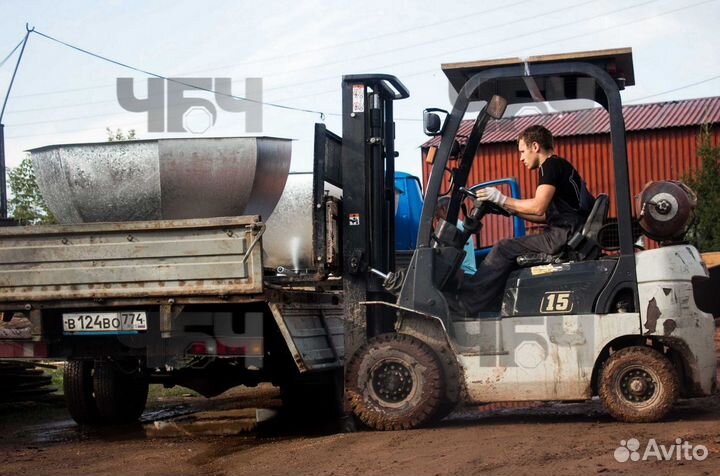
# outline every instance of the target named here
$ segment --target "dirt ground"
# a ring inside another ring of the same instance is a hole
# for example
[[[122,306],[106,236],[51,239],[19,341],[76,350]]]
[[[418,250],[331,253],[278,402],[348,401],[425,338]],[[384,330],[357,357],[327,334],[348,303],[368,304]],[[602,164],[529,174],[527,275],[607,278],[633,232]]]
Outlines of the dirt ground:
[[[199,410],[219,410],[250,405],[276,406],[276,392],[271,386],[258,389],[242,389],[209,401],[194,397],[166,402],[162,409],[152,409],[143,417],[144,425],[97,430],[80,430],[69,418],[63,409],[58,408],[50,421],[32,424],[33,407],[19,408],[16,415],[0,418],[0,474],[97,475],[346,475],[414,475],[533,474],[541,475],[614,474],[717,475],[720,464],[720,396],[680,402],[665,422],[651,424],[625,424],[614,422],[596,401],[580,404],[552,404],[526,408],[484,409],[480,407],[462,409],[430,428],[400,432],[379,432],[331,433],[328,429],[309,426],[299,428],[281,418],[262,425],[249,432],[223,437],[186,434],[167,437],[147,436],[153,421]],[[674,444],[677,438],[708,448],[708,457],[703,461],[616,461],[614,454],[621,441],[635,438],[641,442],[641,454],[650,438],[666,446]]]
[[[327,476],[378,475],[448,475],[503,474],[566,475],[591,474],[720,475],[720,393],[708,398],[680,401],[664,421],[651,424],[627,424],[613,421],[597,401],[573,404],[538,404],[527,407],[464,407],[432,427],[412,431],[339,433],[327,425],[314,422],[299,425],[279,416],[257,425],[246,425],[248,415],[254,415],[252,408],[279,409],[278,390],[267,385],[254,389],[238,388],[210,400],[201,397],[177,395],[151,405],[138,425],[102,429],[82,429],[75,425],[59,401],[48,405],[20,405],[0,412],[0,475],[300,475]],[[666,448],[682,442],[706,447],[707,455],[703,460],[685,460],[683,454],[672,453],[669,458],[618,462],[616,450],[634,437],[640,444],[637,455],[642,456],[651,439]],[[238,430],[233,435],[213,436],[193,430],[208,422],[175,425],[199,415],[228,415],[241,416],[219,426]]]

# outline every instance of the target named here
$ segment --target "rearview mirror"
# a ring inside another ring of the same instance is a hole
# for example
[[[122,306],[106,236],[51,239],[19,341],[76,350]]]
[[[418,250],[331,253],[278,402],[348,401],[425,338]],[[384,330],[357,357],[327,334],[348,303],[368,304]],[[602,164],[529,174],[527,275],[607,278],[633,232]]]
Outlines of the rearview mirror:
[[[450,113],[442,109],[434,108],[428,108],[423,111],[423,121],[424,133],[429,136],[435,136],[440,134],[442,130],[445,117]],[[438,113],[442,113],[444,116],[442,119]]]
[[[496,119],[500,119],[504,115],[507,105],[507,100],[502,97],[497,95],[493,95],[489,102],[487,106],[487,112],[492,118]]]
[[[423,119],[423,123],[425,130],[425,134],[433,135],[439,132],[441,127],[441,119],[437,114],[433,113],[425,113]]]

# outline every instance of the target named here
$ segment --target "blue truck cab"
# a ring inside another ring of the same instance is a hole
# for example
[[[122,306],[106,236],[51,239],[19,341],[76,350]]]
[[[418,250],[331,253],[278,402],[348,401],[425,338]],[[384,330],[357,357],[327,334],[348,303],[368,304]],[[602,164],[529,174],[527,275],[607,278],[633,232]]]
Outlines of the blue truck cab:
[[[423,198],[421,184],[418,177],[404,172],[395,172],[396,217],[395,241],[396,253],[396,267],[400,268],[407,265],[417,244],[417,236],[423,204]],[[510,196],[517,199],[521,196],[519,184],[516,178],[505,178],[481,183],[468,188],[473,191],[490,186],[501,187],[508,186],[510,190]],[[513,219],[514,238],[526,235],[525,221],[515,215]],[[492,247],[488,246],[475,250],[476,261],[481,261],[489,252]]]
[[[410,251],[416,248],[417,240],[417,236],[423,204],[423,199],[420,180],[416,176],[403,172],[395,172],[396,217],[395,238],[395,248],[399,251]]]

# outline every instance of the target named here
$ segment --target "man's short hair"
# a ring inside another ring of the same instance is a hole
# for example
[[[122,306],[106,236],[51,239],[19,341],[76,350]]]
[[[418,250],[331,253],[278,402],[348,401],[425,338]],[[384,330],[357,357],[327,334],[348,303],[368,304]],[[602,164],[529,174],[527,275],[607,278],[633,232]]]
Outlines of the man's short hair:
[[[551,132],[546,128],[540,125],[533,125],[522,131],[518,137],[518,140],[522,139],[526,145],[530,145],[534,142],[538,143],[541,149],[548,151],[552,151],[554,148],[553,137]]]

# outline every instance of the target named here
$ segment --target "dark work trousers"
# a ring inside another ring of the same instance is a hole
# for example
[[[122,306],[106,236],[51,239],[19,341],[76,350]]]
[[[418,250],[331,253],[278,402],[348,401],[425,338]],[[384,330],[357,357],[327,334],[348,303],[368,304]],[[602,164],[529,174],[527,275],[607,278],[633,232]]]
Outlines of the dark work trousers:
[[[465,311],[472,315],[488,310],[489,305],[493,303],[504,290],[509,275],[513,269],[517,268],[516,257],[526,254],[538,253],[557,254],[567,242],[570,230],[566,228],[548,227],[545,232],[537,235],[530,235],[514,239],[504,239],[495,244],[483,262],[478,266],[475,274],[465,279],[460,288],[458,295],[461,305]]]

